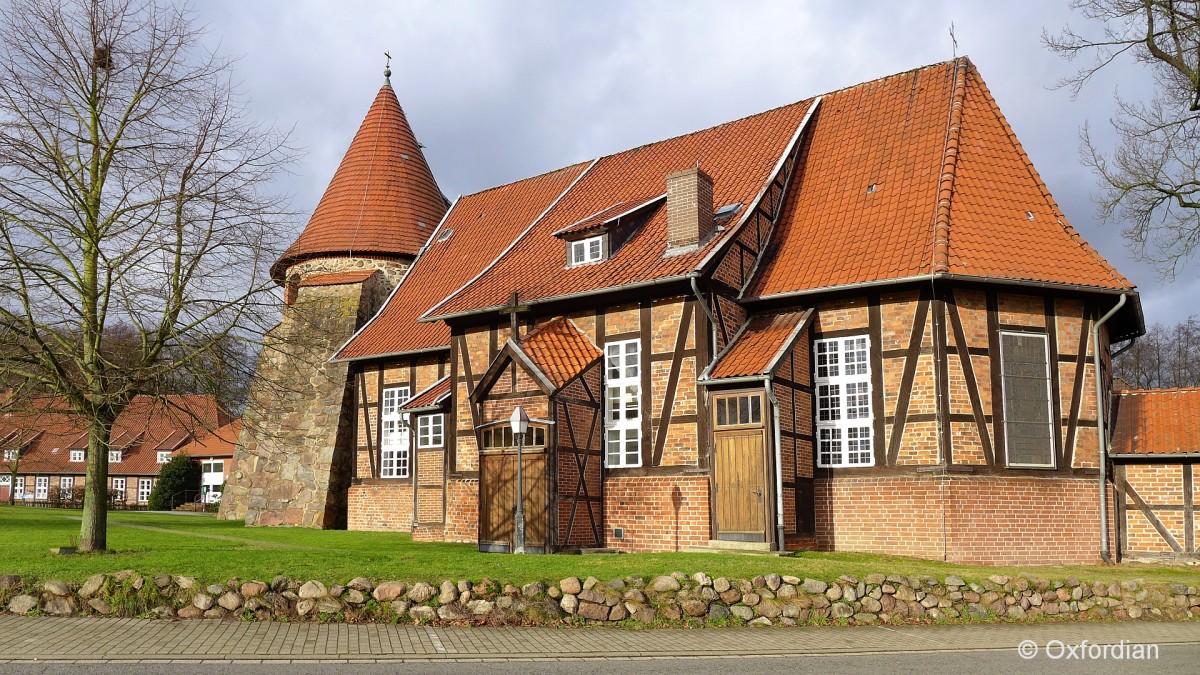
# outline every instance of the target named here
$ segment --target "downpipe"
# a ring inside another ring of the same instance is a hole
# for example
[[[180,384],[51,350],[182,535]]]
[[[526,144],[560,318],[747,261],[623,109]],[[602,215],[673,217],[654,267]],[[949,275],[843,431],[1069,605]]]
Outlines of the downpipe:
[[[781,428],[779,403],[772,390],[772,380],[768,377],[764,382],[765,392],[772,405],[772,418],[775,486],[776,536],[776,551],[783,551],[785,547],[784,532],[782,469],[781,464]]]
[[[1100,557],[1107,564],[1112,564],[1108,532],[1107,493],[1107,479],[1108,443],[1106,428],[1106,412],[1104,402],[1104,384],[1101,377],[1100,342],[1100,328],[1127,303],[1127,294],[1121,294],[1116,305],[1094,324],[1092,328],[1093,359],[1097,411],[1099,480],[1100,529],[1101,543]]]

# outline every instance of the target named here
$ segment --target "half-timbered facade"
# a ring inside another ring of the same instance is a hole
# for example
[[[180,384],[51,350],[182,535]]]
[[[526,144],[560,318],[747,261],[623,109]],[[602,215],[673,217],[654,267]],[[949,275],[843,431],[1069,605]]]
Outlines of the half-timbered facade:
[[[1200,459],[1200,388],[1155,390],[1130,390],[1114,392],[1114,429],[1111,449],[1120,549],[1126,556],[1146,558],[1196,558],[1200,536],[1200,522],[1197,518],[1197,506],[1200,502],[1200,479],[1196,467]]]
[[[1117,552],[1120,499],[1104,456],[1110,346],[1141,334],[1142,321],[1135,288],[1080,238],[1050,196],[970,61],[958,59],[836,91],[735,121],[458,198],[435,224],[379,312],[362,324],[329,361],[347,369],[355,438],[344,460],[352,473],[346,499],[350,528],[411,531],[416,539],[476,542],[483,551],[511,551],[517,499],[527,515],[527,548],[544,552],[591,548],[652,551],[715,547],[853,550],[993,563],[1091,562]],[[519,404],[533,421],[526,439],[514,439],[506,421]],[[402,200],[406,174],[381,171],[371,181],[392,181]],[[524,495],[515,493],[519,463]]]

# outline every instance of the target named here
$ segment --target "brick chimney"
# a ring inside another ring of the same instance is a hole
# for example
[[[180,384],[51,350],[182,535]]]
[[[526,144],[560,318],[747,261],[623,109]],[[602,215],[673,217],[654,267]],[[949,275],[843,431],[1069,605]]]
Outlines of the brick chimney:
[[[713,181],[699,166],[669,174],[666,179],[667,189],[667,230],[668,248],[675,248],[695,246],[705,239],[714,227]]]

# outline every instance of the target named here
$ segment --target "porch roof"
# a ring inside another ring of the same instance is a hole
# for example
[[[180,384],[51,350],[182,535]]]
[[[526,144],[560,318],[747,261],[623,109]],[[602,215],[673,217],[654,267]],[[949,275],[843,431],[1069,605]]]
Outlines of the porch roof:
[[[770,374],[793,343],[811,315],[811,310],[756,315],[749,318],[730,342],[701,377],[701,381],[712,382],[746,377],[765,376]]]
[[[403,412],[409,412],[434,409],[441,406],[450,395],[451,387],[450,379],[447,375],[419,393],[399,408]]]

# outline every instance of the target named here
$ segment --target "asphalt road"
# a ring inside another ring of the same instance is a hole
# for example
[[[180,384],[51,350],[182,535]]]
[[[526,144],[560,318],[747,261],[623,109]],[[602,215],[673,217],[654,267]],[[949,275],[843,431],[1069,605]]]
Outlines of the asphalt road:
[[[960,675],[965,672],[1003,672],[1007,671],[1104,674],[1145,672],[1159,674],[1196,673],[1200,663],[1200,645],[1161,645],[1157,659],[1140,661],[1117,659],[1089,660],[1059,658],[1054,660],[1042,654],[1029,660],[1020,657],[1015,650],[984,650],[957,652],[918,652],[759,657],[669,658],[462,661],[371,663],[333,663],[327,662],[291,663],[110,663],[85,664],[58,662],[36,663],[0,663],[0,673],[52,675],[77,675],[81,672],[128,675],[156,675],[160,673],[219,675],[371,675],[415,673],[438,675],[486,672],[492,675],[536,675],[565,672],[574,675],[625,675],[632,671],[669,675],[693,675],[697,673],[722,672],[740,675],[777,675],[790,672],[917,673],[924,675]]]

